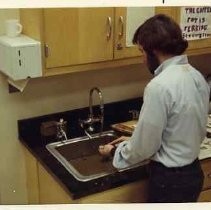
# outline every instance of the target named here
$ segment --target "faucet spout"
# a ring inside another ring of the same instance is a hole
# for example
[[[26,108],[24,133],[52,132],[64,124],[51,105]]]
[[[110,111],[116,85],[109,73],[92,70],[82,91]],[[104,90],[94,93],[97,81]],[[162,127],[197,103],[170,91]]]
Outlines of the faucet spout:
[[[89,106],[90,118],[92,119],[94,118],[93,109],[93,94],[95,90],[98,94],[100,99],[100,105],[101,117],[100,115],[101,121],[102,121],[104,117],[104,102],[103,98],[102,93],[98,87],[95,87],[91,89],[89,95]]]
[[[102,93],[98,87],[94,87],[90,90],[89,95],[89,114],[88,119],[84,120],[80,120],[79,123],[80,125],[84,130],[87,136],[90,138],[90,134],[87,132],[93,132],[94,130],[93,124],[98,123],[100,123],[101,128],[100,126],[101,131],[100,132],[102,133],[104,125],[104,102],[103,98]],[[100,100],[99,106],[100,110],[100,115],[96,116],[94,116],[93,109],[93,93],[96,92],[97,92],[98,95]],[[89,128],[85,129],[85,125],[89,126],[87,127]]]

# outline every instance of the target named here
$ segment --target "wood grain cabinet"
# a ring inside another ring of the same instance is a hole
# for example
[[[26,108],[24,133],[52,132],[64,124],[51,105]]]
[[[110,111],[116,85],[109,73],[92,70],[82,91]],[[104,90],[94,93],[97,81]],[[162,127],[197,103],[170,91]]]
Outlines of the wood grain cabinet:
[[[45,9],[43,13],[44,21],[44,40],[46,51],[46,67],[49,68],[72,65],[105,61],[131,57],[140,56],[140,52],[136,46],[131,45],[133,36],[135,29],[147,19],[157,13],[164,13],[172,16],[173,12],[173,8],[171,7],[166,8],[162,7],[158,8],[152,7],[135,7],[131,8],[103,8],[57,9]]]
[[[147,19],[151,17],[156,14],[165,14],[175,19],[177,14],[175,8],[173,7],[137,7],[129,8],[131,7],[123,8],[116,8],[115,11],[115,31],[114,38],[115,36],[114,57],[116,59],[125,58],[139,56],[141,55],[141,52],[139,51],[137,46],[132,45],[132,39],[135,31],[137,27],[143,23]]]
[[[204,182],[203,189],[198,200],[200,202],[211,202],[211,161],[210,159],[206,159],[201,162],[201,163],[204,174]]]
[[[116,188],[111,189],[101,192],[92,194],[92,195],[85,196],[79,199],[72,199],[71,194],[66,191],[64,186],[57,182],[55,178],[50,174],[46,170],[42,165],[38,163],[39,190],[39,200],[40,204],[51,204],[74,203],[78,204],[99,203],[133,203],[146,202],[147,196],[147,180],[143,180],[124,185]]]
[[[103,61],[112,60],[113,58],[113,32],[114,8],[87,8],[75,9],[44,9],[43,13],[44,25],[44,41],[46,50],[46,68],[50,68],[80,64],[91,63]]]
[[[43,75],[52,75],[80,71],[121,66],[125,65],[138,63],[142,62],[141,58],[141,53],[138,51],[137,46],[131,45],[131,41],[135,28],[151,16],[158,13],[164,13],[168,15],[174,16],[174,9],[169,7],[149,8],[142,7],[136,8],[82,8],[44,9],[20,9],[20,17],[23,28],[23,33],[30,36],[35,39],[40,40],[42,45],[43,67]]]
[[[181,7],[152,7],[148,8],[117,8],[115,11],[115,32],[114,36],[115,38],[114,57],[115,59],[139,56],[140,54],[136,46],[132,46],[128,47],[127,44],[127,37],[129,36],[131,40],[132,38],[130,32],[131,28],[135,28],[133,27],[134,25],[136,29],[137,27],[137,22],[140,24],[144,22],[149,17],[153,16],[153,8],[154,10],[154,14],[165,14],[173,18],[176,22],[180,24],[181,18]],[[193,55],[210,53],[211,51],[211,37],[206,39],[194,40],[188,41],[189,45],[187,52],[188,55]],[[134,29],[133,31],[132,35],[133,33],[134,35]]]
[[[50,8],[46,9],[20,9],[20,17],[23,28],[23,33],[30,36],[35,39],[40,40],[42,45],[43,67],[43,75],[46,76],[74,72],[98,69],[102,69],[140,63],[143,62],[143,57],[137,47],[132,44],[132,39],[136,28],[147,19],[155,14],[165,14],[170,16],[180,24],[180,7],[137,7],[111,8],[70,8],[54,9]],[[189,41],[189,47],[187,51],[188,54],[199,54],[211,52],[211,38],[199,40]]]
[[[133,45],[132,42],[133,36],[135,32],[137,27],[140,25],[147,19],[155,14],[155,8],[153,7],[135,7],[129,8],[131,7],[123,8],[116,8],[115,11],[115,20],[114,49],[114,59],[119,59],[131,57],[139,56],[142,54],[141,53],[138,49],[138,47]]]

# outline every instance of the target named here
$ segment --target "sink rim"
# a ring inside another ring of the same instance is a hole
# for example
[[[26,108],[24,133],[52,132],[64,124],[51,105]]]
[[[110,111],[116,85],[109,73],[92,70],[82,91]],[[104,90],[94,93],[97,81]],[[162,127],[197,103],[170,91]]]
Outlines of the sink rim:
[[[58,147],[68,144],[72,144],[76,142],[85,141],[90,141],[89,137],[87,136],[81,136],[83,137],[79,137],[71,139],[70,139],[63,141],[61,141],[50,143],[45,146],[48,151],[61,163],[70,174],[74,176],[77,180],[85,182],[88,181],[93,180],[98,178],[103,177],[110,174],[111,173],[101,173],[93,175],[85,176],[80,173],[64,158],[55,148]],[[91,135],[93,138],[101,136],[99,135],[101,134],[102,136],[115,134],[116,133],[112,130],[110,130],[100,133],[98,133]]]
[[[130,169],[135,168],[141,165],[142,164],[136,164],[132,166],[124,168],[125,169],[117,169],[113,172],[108,173],[104,172],[105,173],[100,173],[92,175],[83,175],[76,170],[58,151],[54,148],[68,144],[72,144],[76,142],[85,141],[90,141],[89,137],[85,136],[81,136],[83,137],[79,137],[71,139],[70,139],[63,141],[59,141],[51,143],[50,143],[45,146],[48,151],[59,161],[70,174],[74,176],[74,178],[78,180],[78,181],[85,182],[93,180],[113,174],[116,172],[122,172]],[[90,135],[94,138],[101,136],[100,135],[100,134],[103,136],[116,134],[117,133],[112,130],[108,130],[110,131],[105,131],[101,133],[95,133],[97,134]]]

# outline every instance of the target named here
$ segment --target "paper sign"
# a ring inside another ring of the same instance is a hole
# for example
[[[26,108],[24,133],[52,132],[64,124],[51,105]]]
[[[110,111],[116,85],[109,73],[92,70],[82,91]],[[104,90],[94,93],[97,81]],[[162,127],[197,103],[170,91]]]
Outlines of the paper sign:
[[[187,40],[192,40],[205,39],[210,37],[211,35],[211,7],[181,7],[181,19],[180,25],[182,30],[183,38],[185,38]]]

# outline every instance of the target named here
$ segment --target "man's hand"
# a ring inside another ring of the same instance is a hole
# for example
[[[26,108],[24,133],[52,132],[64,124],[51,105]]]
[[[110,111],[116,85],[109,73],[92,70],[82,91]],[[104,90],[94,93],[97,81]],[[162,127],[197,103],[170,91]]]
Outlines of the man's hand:
[[[104,156],[110,156],[111,152],[111,150],[116,146],[110,145],[112,144],[107,144],[105,145],[100,145],[98,150],[101,155]]]
[[[116,139],[108,144],[104,145],[100,145],[98,150],[101,155],[104,156],[110,156],[111,152],[112,149],[118,146],[119,142],[120,144],[121,142],[129,139],[129,137],[123,136],[119,137],[121,138]]]

